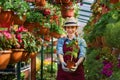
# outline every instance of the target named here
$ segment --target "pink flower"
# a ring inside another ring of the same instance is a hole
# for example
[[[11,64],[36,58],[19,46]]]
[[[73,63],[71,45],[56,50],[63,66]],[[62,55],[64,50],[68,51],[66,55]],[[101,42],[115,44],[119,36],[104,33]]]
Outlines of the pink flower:
[[[28,30],[22,26],[18,28],[17,32],[27,32]]]
[[[22,37],[21,39],[22,35],[21,34],[17,34],[16,37],[17,38],[19,43],[22,43]]]
[[[3,31],[3,35],[8,39],[11,39],[12,38],[11,34],[7,31]]]

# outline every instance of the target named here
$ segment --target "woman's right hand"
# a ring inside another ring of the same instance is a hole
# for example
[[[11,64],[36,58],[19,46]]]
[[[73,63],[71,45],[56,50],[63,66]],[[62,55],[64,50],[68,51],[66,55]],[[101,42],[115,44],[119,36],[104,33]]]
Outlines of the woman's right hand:
[[[66,66],[68,65],[64,62],[61,63],[62,67],[63,71],[64,71],[68,72],[69,70]]]

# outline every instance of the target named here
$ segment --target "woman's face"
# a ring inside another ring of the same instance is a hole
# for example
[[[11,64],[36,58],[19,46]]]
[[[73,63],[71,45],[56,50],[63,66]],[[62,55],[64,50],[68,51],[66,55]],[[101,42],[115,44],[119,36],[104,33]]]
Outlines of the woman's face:
[[[75,33],[77,29],[77,27],[75,26],[69,26],[65,27],[65,29],[68,35],[72,35],[75,34]]]

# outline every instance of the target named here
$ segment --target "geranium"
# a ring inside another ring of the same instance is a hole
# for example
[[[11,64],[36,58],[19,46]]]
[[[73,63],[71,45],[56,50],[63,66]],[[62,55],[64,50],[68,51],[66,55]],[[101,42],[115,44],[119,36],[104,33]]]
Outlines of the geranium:
[[[16,40],[17,38],[17,43],[21,46],[19,48],[26,49],[24,50],[30,53],[35,52],[35,53],[39,52],[40,48],[40,42],[38,43],[35,37],[32,33],[28,32],[28,30],[22,26],[21,26],[15,31],[14,29],[13,31],[15,35]],[[15,49],[17,47],[18,48],[17,46],[14,46]]]
[[[8,31],[1,31],[0,34],[0,50],[6,50],[12,48],[12,45],[14,41],[13,42],[12,34]]]

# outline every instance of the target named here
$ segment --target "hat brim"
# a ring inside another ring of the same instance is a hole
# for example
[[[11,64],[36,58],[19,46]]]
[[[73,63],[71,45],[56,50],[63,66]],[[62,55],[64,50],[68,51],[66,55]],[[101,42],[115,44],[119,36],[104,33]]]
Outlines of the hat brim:
[[[78,24],[74,22],[68,22],[63,25],[67,27],[72,26],[78,26]]]

